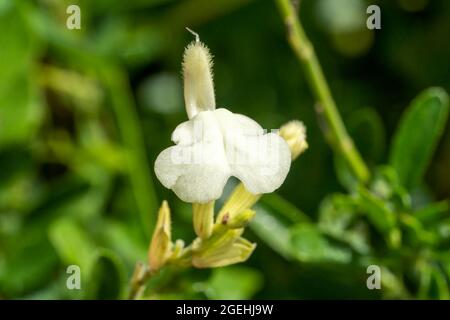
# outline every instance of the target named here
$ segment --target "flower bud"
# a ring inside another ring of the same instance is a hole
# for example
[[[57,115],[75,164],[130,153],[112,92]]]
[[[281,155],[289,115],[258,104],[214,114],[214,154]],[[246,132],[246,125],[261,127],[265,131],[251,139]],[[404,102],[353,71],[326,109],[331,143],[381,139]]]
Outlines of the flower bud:
[[[292,120],[282,126],[279,131],[279,135],[286,141],[289,146],[291,153],[291,159],[294,160],[308,148],[308,144],[306,140],[306,128],[302,122],[297,120]]]
[[[205,239],[211,236],[213,230],[214,220],[214,201],[212,201],[204,204],[196,203],[193,204],[193,219],[194,229],[197,236],[203,239]]]
[[[246,209],[246,210],[240,212],[232,216],[231,217],[228,213],[223,216],[222,223],[224,225],[231,229],[245,228],[248,224],[254,217],[256,213],[255,211],[250,209]]]
[[[249,192],[245,187],[243,183],[239,183],[234,190],[224,205],[219,212],[217,218],[216,223],[223,223],[224,216],[228,214],[228,219],[232,219],[236,215],[250,208],[261,198],[261,194],[256,195]]]
[[[235,229],[233,230],[229,230],[213,241],[208,241],[203,245],[201,249],[193,254],[192,259],[193,266],[199,268],[205,268],[220,267],[246,261],[254,250],[256,245],[241,237],[243,229]]]
[[[163,201],[163,202],[159,210],[157,223],[153,234],[148,255],[150,271],[156,271],[160,269],[167,261],[171,255],[172,248],[171,237],[171,223],[170,210],[167,201]]]
[[[172,250],[170,259],[178,259],[183,252],[183,251],[185,248],[185,244],[183,240],[179,239],[177,239],[174,244]]]

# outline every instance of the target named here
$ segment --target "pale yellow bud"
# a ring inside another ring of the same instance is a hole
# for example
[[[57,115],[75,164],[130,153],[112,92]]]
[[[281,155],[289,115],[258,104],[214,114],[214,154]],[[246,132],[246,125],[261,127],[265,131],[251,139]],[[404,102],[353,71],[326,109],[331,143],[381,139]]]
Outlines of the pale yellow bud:
[[[173,247],[170,260],[175,260],[179,258],[185,248],[185,244],[183,240],[179,239],[177,239],[174,244]]]
[[[194,229],[197,236],[203,239],[209,238],[213,230],[214,220],[214,201],[212,201],[204,204],[196,203],[193,204],[193,219]]]
[[[222,219],[222,225],[224,225],[231,229],[245,228],[250,222],[254,217],[256,213],[255,211],[250,209],[246,209],[246,210],[240,212],[232,216],[228,215],[230,214],[225,214]]]
[[[231,218],[232,218],[237,214],[251,208],[261,197],[261,194],[256,195],[249,192],[242,183],[239,183],[234,190],[224,205],[219,212],[216,223],[222,223],[223,219],[226,214]]]
[[[256,245],[241,237],[240,236],[244,229],[232,229],[218,235],[219,236],[208,239],[207,243],[203,244],[201,249],[195,252],[192,257],[192,265],[198,268],[205,268],[220,267],[246,261],[252,253],[256,247]]]
[[[149,264],[151,271],[156,271],[160,269],[167,261],[170,258],[172,250],[171,235],[171,221],[170,210],[167,201],[163,201],[158,213],[158,217],[157,222],[152,238],[148,254]]]
[[[291,153],[291,159],[294,160],[308,148],[308,144],[306,140],[306,128],[302,122],[297,120],[292,120],[282,126],[279,131],[279,135],[286,141],[289,146]]]

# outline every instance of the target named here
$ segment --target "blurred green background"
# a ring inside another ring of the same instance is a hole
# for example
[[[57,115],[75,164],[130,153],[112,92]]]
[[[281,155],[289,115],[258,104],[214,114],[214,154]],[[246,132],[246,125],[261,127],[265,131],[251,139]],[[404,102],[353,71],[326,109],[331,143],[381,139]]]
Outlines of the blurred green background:
[[[314,108],[314,100],[295,57],[286,41],[284,27],[274,1],[266,0],[83,0],[0,0],[0,299],[44,299],[123,298],[136,260],[144,261],[159,202],[167,198],[172,209],[174,238],[194,239],[190,207],[160,185],[153,174],[153,164],[159,152],[171,144],[170,134],[179,123],[186,120],[182,93],[181,60],[184,48],[193,38],[184,27],[195,29],[213,53],[217,104],[251,117],[270,130],[294,118],[302,120],[308,128],[309,150],[294,163],[285,184],[275,194],[265,197],[257,207],[257,217],[245,234],[259,246],[246,264],[211,270],[165,270],[149,283],[148,298],[268,299],[347,298],[450,298],[450,219],[447,199],[450,195],[450,132],[448,126],[426,145],[437,144],[422,181],[408,185],[402,177],[391,167],[376,167],[392,159],[391,142],[404,110],[419,93],[432,85],[450,90],[450,2],[446,0],[301,0],[300,16],[322,64],[340,112],[362,155],[377,176],[367,194],[347,183],[351,178],[324,140]],[[383,290],[367,290],[366,266],[373,263],[383,266]],[[66,267],[72,264],[81,266],[82,290],[66,289]],[[369,4],[380,5],[382,30],[366,29],[366,9]],[[72,3],[81,7],[81,30],[66,29],[66,7]],[[400,222],[386,233],[374,217],[380,209],[394,213]],[[413,129],[420,133],[421,121],[429,115],[417,115]],[[401,242],[389,243],[394,229],[402,234]],[[387,198],[381,195],[386,188],[392,191]],[[421,160],[411,157],[412,165]],[[355,200],[366,199],[363,205]]]

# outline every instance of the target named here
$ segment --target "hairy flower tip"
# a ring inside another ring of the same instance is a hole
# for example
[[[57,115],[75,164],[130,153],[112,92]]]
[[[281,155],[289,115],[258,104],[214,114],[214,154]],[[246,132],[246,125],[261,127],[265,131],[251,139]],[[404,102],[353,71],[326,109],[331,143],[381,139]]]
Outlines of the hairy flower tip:
[[[279,131],[279,135],[286,141],[289,146],[291,153],[291,159],[294,160],[300,155],[308,148],[308,144],[306,140],[306,127],[301,121],[297,120],[292,120],[282,126]]]
[[[148,255],[150,270],[153,271],[159,270],[167,261],[170,257],[172,253],[171,232],[171,221],[170,210],[167,201],[163,201],[163,202],[159,210],[157,222],[149,248]]]
[[[183,60],[184,94],[186,110],[189,118],[193,117],[199,112],[207,110],[215,110],[215,99],[212,68],[213,62],[212,57],[207,46],[199,41],[192,41],[186,48],[184,52]]]

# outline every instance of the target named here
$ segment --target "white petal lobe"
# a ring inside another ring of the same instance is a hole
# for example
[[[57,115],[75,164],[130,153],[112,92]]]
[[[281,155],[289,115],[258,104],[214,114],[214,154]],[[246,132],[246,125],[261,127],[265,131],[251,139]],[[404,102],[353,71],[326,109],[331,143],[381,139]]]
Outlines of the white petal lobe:
[[[264,130],[253,120],[243,115],[238,114],[234,114],[225,109],[219,109],[215,111],[220,114],[220,120],[225,141],[225,148],[228,161],[232,171],[232,175],[236,177],[243,182],[248,191],[255,194],[269,193],[279,188],[284,181],[290,168],[291,160],[289,147],[283,138],[274,133],[264,133]]]
[[[242,115],[232,113],[224,108],[215,110],[200,112],[188,121],[179,125],[172,134],[172,139],[176,145],[164,150],[158,157],[155,163],[155,172],[158,178],[164,186],[171,189],[185,202],[205,203],[219,198],[229,177],[234,176],[241,180],[249,191],[255,194],[272,192],[280,186],[285,179],[290,167],[291,157],[289,148],[286,142],[276,134],[272,133],[265,134],[260,126],[253,120]]]

